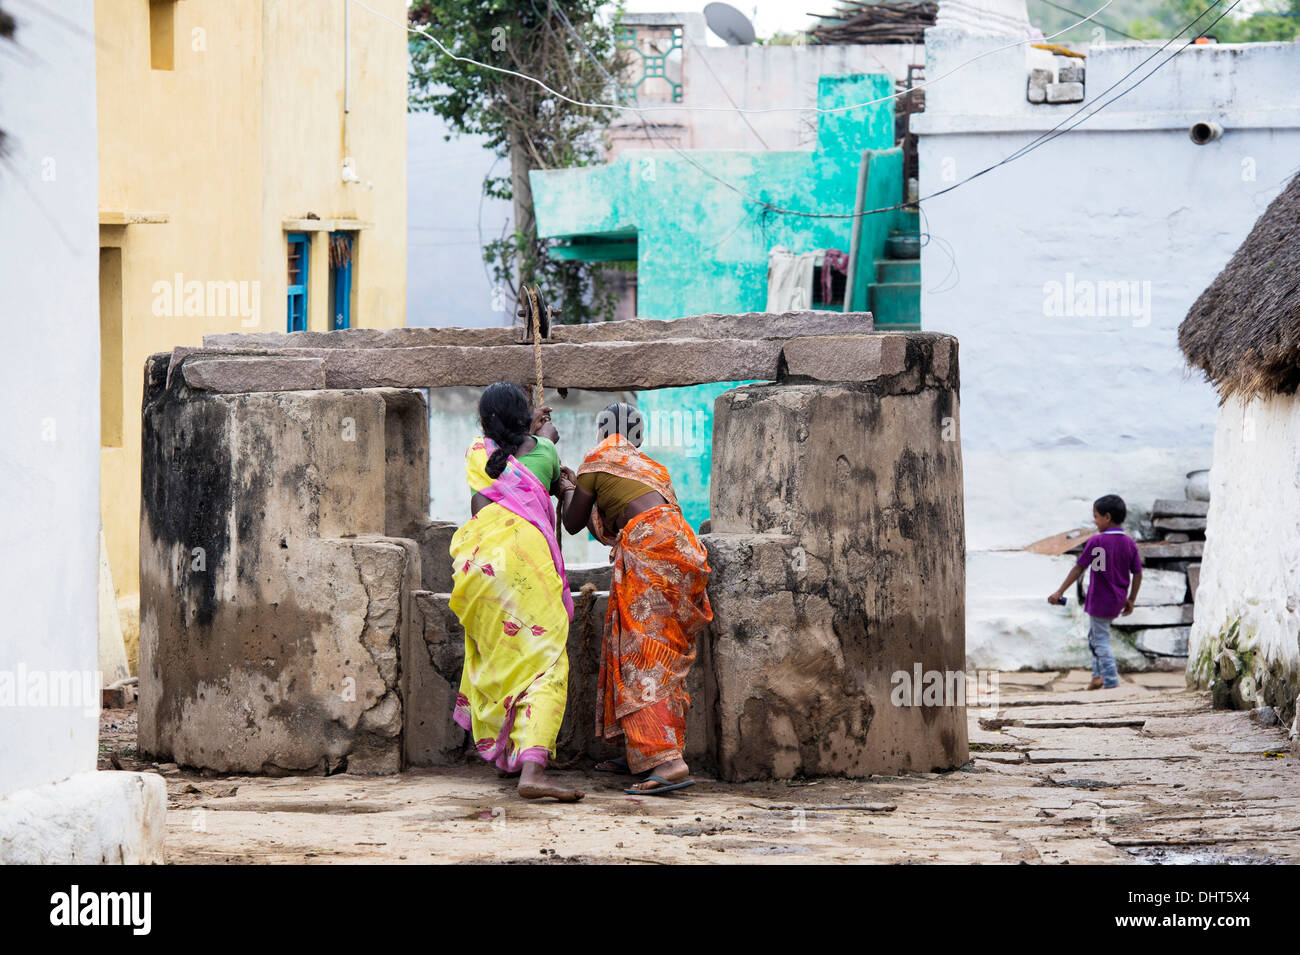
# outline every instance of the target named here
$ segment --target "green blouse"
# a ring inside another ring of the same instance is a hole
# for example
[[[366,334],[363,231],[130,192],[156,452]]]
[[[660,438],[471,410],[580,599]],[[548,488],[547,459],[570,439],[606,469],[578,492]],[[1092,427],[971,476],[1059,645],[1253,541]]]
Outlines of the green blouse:
[[[549,492],[560,471],[560,460],[554,443],[549,439],[540,435],[534,435],[536,446],[526,454],[515,454],[516,460],[528,468]]]

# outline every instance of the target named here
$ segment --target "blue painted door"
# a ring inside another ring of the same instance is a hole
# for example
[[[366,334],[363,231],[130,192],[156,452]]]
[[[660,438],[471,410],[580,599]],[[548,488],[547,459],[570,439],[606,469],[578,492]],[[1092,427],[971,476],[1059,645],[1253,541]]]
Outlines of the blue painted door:
[[[348,232],[331,232],[330,237],[330,303],[331,329],[345,329],[350,327],[350,305],[352,281],[352,259],[353,241],[352,234]]]
[[[288,262],[287,301],[287,330],[291,332],[307,330],[307,300],[310,233],[296,232],[287,235]]]

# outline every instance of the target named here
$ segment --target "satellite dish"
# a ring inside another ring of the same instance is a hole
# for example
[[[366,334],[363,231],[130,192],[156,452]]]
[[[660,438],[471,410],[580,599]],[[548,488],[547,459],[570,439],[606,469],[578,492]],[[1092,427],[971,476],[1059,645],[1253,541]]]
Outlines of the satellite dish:
[[[729,4],[720,2],[712,2],[705,5],[703,12],[709,29],[729,45],[750,45],[756,40],[756,33],[750,20],[739,10]]]

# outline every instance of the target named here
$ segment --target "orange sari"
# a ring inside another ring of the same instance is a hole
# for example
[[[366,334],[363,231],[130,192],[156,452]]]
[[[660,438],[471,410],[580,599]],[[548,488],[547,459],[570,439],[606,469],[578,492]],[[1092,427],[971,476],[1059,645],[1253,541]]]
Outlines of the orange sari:
[[[602,441],[585,459],[577,474],[598,471],[636,480],[662,495],[667,503],[634,516],[616,537],[610,534],[597,508],[592,510],[598,538],[613,547],[613,572],[598,676],[596,733],[606,741],[624,737],[629,769],[636,774],[683,755],[689,698],[684,681],[696,654],[696,639],[713,618],[705,587],[710,573],[707,554],[681,513],[667,470],[617,434]]]

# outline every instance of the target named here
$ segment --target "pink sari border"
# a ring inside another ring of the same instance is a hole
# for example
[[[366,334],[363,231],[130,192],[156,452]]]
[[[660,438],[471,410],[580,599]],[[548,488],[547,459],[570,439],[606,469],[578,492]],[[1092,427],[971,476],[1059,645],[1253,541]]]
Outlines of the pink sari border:
[[[475,747],[480,756],[501,770],[507,772],[518,772],[524,762],[538,763],[545,769],[549,759],[549,751],[544,747],[538,746],[530,747],[519,752],[513,752],[513,745],[509,739],[517,711],[526,694],[521,694],[519,698],[507,705],[508,712],[501,731],[495,740],[487,739],[475,741]],[[459,696],[453,715],[454,721],[465,730],[472,732],[472,722],[467,700]]]
[[[479,492],[489,499],[529,522],[541,532],[546,540],[556,569],[561,579],[563,600],[570,622],[574,615],[574,608],[557,536],[554,511],[549,492],[528,469],[511,456],[505,468],[495,482]],[[489,456],[497,449],[493,441],[485,437],[484,443]]]

